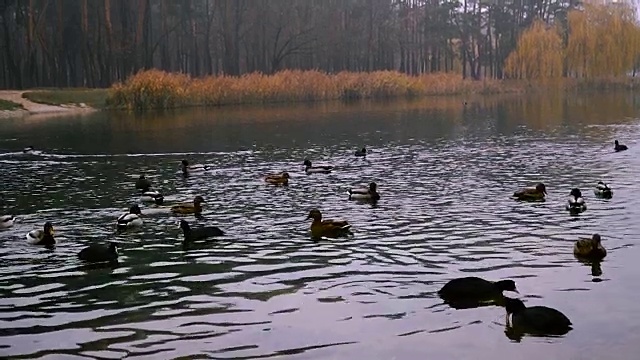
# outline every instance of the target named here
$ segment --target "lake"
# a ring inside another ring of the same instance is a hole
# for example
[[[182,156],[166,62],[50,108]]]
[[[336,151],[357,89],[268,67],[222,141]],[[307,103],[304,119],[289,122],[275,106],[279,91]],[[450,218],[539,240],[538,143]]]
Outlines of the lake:
[[[13,213],[20,220],[11,228],[0,232],[0,357],[63,359],[97,358],[336,359],[595,359],[631,359],[640,348],[640,290],[637,285],[640,225],[637,175],[640,170],[640,97],[631,93],[454,98],[429,98],[409,101],[312,104],[189,110],[141,115],[101,112],[82,117],[32,118],[0,121],[0,214]],[[546,305],[560,310],[572,320],[574,329],[564,336],[511,339],[505,335],[505,308],[491,306],[457,311],[442,303],[436,291],[449,280],[460,276],[480,276],[489,280],[514,279],[526,305]],[[154,214],[145,217],[142,229],[115,234],[115,218],[139,199],[133,183],[143,173],[172,201],[189,202],[198,194],[207,200],[202,218]],[[311,241],[307,213],[313,207],[321,210],[325,218],[346,219],[353,225],[353,238]],[[91,242],[119,241],[120,265],[114,268],[87,268],[75,255]],[[577,261],[572,254],[574,240],[599,232],[608,251],[599,276],[592,275],[592,266]],[[185,251],[177,221],[183,217],[193,225],[217,225],[228,233],[215,243],[200,243]],[[24,234],[47,221],[53,222],[58,245],[53,251],[27,244]],[[376,206],[348,201],[348,188],[376,181],[382,198]],[[549,195],[544,203],[520,203],[511,199],[514,189],[544,181]],[[589,209],[578,216],[570,216],[564,207],[572,187],[581,187]],[[204,174],[183,178],[176,173],[181,159],[210,166]],[[263,175],[285,170],[292,175],[288,188],[265,185]],[[304,159],[337,167],[333,173],[305,175],[302,164]],[[599,179],[608,182],[615,194],[611,200],[596,199],[592,190]],[[629,145],[630,151],[613,153],[613,140]],[[366,158],[355,158],[354,151],[364,145],[372,151]],[[33,144],[41,154],[23,155],[21,148]]]

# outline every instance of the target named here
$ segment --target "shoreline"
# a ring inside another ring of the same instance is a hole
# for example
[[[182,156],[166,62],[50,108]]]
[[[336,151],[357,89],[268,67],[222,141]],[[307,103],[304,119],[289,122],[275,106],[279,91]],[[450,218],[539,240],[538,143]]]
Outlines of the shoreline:
[[[17,118],[26,117],[34,115],[48,116],[86,114],[94,112],[98,110],[83,103],[79,103],[78,105],[72,104],[51,105],[34,102],[24,97],[23,94],[30,92],[30,90],[0,90],[0,99],[12,102],[21,105],[23,109],[9,110],[0,110],[0,118],[4,119],[9,118]]]

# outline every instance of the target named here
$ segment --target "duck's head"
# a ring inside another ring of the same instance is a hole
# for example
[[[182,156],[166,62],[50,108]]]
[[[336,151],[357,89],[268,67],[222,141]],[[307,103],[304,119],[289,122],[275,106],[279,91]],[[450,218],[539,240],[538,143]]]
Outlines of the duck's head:
[[[496,281],[496,285],[500,290],[505,291],[510,291],[518,293],[515,282],[512,280],[501,280],[497,282]]]
[[[312,165],[311,161],[307,159],[305,159],[303,163],[303,165],[307,167],[311,167]]]
[[[139,178],[139,180],[145,180],[146,179],[144,175],[140,175]]]
[[[618,140],[614,140],[616,141],[614,142],[617,147],[619,145],[619,141]]]
[[[374,192],[378,191],[377,190],[377,184],[375,182],[371,182],[369,185],[369,191]]]
[[[607,185],[602,181],[598,181],[599,182],[596,184],[600,185],[604,185],[602,186]]]
[[[318,221],[320,221],[322,218],[321,212],[317,209],[311,209],[307,217],[307,219],[312,219]]]
[[[190,227],[188,223],[184,220],[180,220],[179,224],[179,228],[183,230],[184,231],[189,231],[190,229]]]
[[[362,153],[366,153],[367,151],[365,147],[364,146],[361,150]]]
[[[290,178],[290,176],[287,172],[283,172],[281,175],[283,178],[288,179]]]
[[[194,205],[196,206],[200,205],[200,204],[205,202],[204,198],[201,196],[196,196],[194,199]]]
[[[505,307],[507,314],[515,314],[521,311],[526,309],[525,305],[522,301],[518,299],[510,298],[506,297],[505,300]]]
[[[573,188],[570,193],[570,195],[577,199],[578,198],[582,197],[582,195],[580,189],[577,188]]]
[[[53,235],[54,233],[54,229],[52,223],[47,221],[44,225],[44,233],[47,235]]]
[[[601,243],[601,237],[598,233],[592,235],[592,241],[594,245],[600,245]]]
[[[535,188],[536,188],[537,191],[542,193],[546,195],[547,194],[546,189],[546,187],[544,183],[538,183]]]
[[[141,210],[140,208],[137,204],[130,207],[130,214],[142,215],[141,214]]]

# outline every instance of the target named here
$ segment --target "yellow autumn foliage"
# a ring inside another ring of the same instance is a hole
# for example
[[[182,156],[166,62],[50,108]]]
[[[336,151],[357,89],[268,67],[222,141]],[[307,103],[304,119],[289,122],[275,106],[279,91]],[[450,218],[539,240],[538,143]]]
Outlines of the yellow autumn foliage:
[[[506,60],[505,65],[505,72],[509,77],[514,78],[528,80],[548,80],[561,78],[563,74],[563,69],[564,49],[562,39],[556,28],[549,26],[541,20],[535,20],[531,26],[523,32],[518,41],[515,51],[510,54]]]
[[[623,3],[606,4],[593,1],[584,5],[584,10],[574,10],[568,13],[569,36],[567,47],[567,61],[568,71],[571,76],[590,79],[594,78],[623,76],[631,70],[640,53],[640,29],[636,22],[635,8]]]

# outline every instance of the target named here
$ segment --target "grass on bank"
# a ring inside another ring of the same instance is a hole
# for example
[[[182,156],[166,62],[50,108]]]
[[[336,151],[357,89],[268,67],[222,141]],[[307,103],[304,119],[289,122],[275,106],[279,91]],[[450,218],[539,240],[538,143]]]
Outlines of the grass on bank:
[[[51,89],[30,91],[23,94],[23,97],[33,102],[50,105],[71,105],[78,106],[83,103],[90,107],[100,109],[105,107],[108,91],[107,89],[69,88],[71,89]]]
[[[477,93],[487,94],[494,93],[521,92],[522,88],[511,83],[492,80],[477,81],[463,80],[459,74],[447,73],[426,74],[413,76],[394,71],[358,72],[343,72],[335,74],[329,74],[317,71],[285,70],[272,75],[253,73],[240,76],[212,76],[201,78],[192,78],[184,74],[163,72],[159,70],[147,70],[135,74],[122,83],[114,84],[109,90],[107,105],[111,107],[132,109],[171,108],[194,106],[216,106],[238,104],[257,104],[264,103],[362,99],[382,99],[402,97],[416,97],[430,95],[451,95]]]
[[[24,109],[22,105],[11,101],[0,99],[0,111],[7,110],[11,111],[13,110],[17,110]]]

